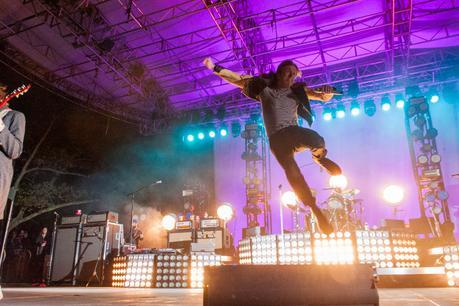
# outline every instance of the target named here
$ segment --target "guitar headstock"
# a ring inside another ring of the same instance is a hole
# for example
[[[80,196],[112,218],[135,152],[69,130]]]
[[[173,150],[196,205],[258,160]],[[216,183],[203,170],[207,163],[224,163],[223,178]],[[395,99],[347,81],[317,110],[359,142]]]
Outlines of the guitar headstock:
[[[22,95],[29,91],[32,86],[31,84],[25,85],[23,83],[23,85],[14,90],[11,94],[13,96],[17,97],[17,98]]]
[[[1,107],[9,102],[8,101],[15,97],[19,97],[19,96],[24,94],[28,91],[29,91],[32,86],[33,85],[29,84],[27,85],[23,85],[17,88],[6,96],[0,101],[0,107]]]

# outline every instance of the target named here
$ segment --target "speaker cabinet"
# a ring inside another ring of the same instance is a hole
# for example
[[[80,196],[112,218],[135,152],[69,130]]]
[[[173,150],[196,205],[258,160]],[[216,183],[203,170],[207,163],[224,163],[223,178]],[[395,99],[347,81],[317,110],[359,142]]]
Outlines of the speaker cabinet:
[[[79,226],[59,226],[56,231],[56,235],[54,245],[54,251],[51,269],[51,282],[71,282],[73,277],[74,257],[76,249],[77,243],[79,240],[78,234],[79,234]]]
[[[314,305],[379,305],[379,299],[374,280],[374,272],[370,265],[242,265],[205,267],[204,276],[204,306],[229,305]]]
[[[121,237],[123,237],[123,229],[121,224],[109,223],[93,224],[87,224],[83,227],[79,252],[79,263],[78,265],[76,279],[78,283],[97,283],[102,284],[104,276],[105,265],[108,264],[108,259],[112,257],[120,255],[121,241]]]
[[[56,235],[53,247],[54,248],[51,269],[51,282],[56,283],[71,283],[75,285],[77,282],[81,284],[92,283],[103,284],[105,266],[111,257],[119,256],[122,248],[123,226],[122,224],[108,222],[99,223],[72,225],[59,225],[56,231]]]

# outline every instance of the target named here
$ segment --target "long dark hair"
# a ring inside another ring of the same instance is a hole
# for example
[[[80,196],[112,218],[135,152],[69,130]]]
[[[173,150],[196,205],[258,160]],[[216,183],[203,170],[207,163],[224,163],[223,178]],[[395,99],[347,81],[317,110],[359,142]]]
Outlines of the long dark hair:
[[[259,76],[263,78],[269,80],[269,87],[274,87],[276,86],[277,78],[277,74],[280,70],[282,68],[286,66],[294,66],[300,74],[301,72],[296,64],[291,60],[283,60],[278,66],[275,73],[272,70],[267,73],[264,73]]]

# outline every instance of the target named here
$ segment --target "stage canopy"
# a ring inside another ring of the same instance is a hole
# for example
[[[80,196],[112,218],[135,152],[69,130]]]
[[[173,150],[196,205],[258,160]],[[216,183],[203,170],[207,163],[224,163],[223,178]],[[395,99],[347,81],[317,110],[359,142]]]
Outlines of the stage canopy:
[[[149,134],[168,127],[171,118],[189,120],[196,110],[223,109],[227,116],[235,116],[259,107],[203,68],[202,61],[208,55],[221,65],[240,72],[255,74],[268,71],[284,59],[294,59],[303,71],[303,80],[311,86],[330,83],[344,89],[345,99],[390,93],[403,92],[408,85],[441,86],[457,79],[459,48],[459,12],[457,1],[395,0],[364,1],[354,0],[265,1],[261,0],[178,0],[172,1],[126,0],[12,0],[0,2],[1,61],[24,74],[24,82],[32,82],[56,91],[67,99],[97,111],[137,125],[142,133]]]

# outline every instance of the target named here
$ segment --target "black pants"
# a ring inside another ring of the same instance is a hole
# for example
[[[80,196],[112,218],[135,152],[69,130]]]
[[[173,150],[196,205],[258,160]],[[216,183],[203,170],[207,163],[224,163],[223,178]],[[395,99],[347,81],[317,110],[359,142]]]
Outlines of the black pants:
[[[308,185],[303,176],[294,158],[295,153],[303,151],[307,149],[311,150],[313,158],[319,165],[323,166],[323,160],[327,153],[324,139],[316,132],[310,129],[304,128],[297,126],[291,126],[282,129],[271,135],[269,139],[271,151],[274,155],[285,172],[289,183],[300,200],[306,205],[311,206],[315,206],[315,200]]]

